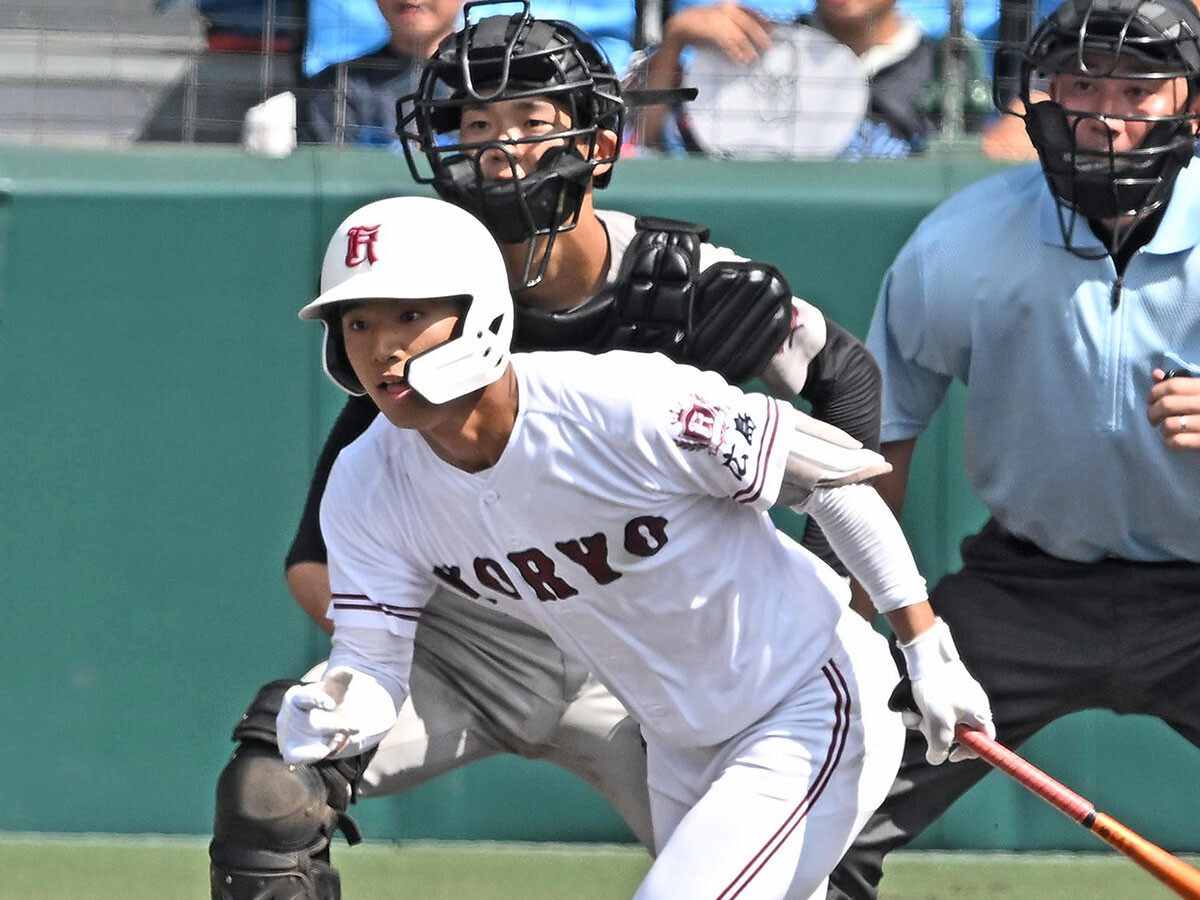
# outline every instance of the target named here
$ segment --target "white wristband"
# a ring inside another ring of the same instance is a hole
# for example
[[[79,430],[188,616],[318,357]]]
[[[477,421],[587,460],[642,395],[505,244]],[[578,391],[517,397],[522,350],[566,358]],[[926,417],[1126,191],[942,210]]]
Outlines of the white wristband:
[[[905,658],[909,679],[914,681],[947,664],[959,660],[959,656],[948,626],[938,617],[933,627],[915,637],[911,642],[897,644]]]

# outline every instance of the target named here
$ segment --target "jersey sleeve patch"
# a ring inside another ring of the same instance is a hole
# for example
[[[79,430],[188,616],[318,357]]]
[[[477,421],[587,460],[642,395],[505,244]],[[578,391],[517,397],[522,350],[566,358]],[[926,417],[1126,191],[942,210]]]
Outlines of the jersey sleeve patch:
[[[741,503],[765,509],[770,506],[779,488],[786,459],[786,448],[780,436],[781,421],[791,424],[779,402],[760,394],[739,395],[733,405],[716,402],[694,392],[669,410],[668,430],[675,445],[688,454],[694,454],[692,465],[718,496],[728,496]]]
[[[671,411],[670,431],[677,446],[686,451],[705,450],[711,454],[716,454],[724,442],[728,426],[728,411],[725,407],[709,402],[694,393],[686,401],[675,406]]]

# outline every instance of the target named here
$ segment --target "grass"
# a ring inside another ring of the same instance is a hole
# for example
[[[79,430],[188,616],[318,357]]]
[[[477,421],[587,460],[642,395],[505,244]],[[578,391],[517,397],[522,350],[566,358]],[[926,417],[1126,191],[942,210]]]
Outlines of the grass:
[[[401,845],[370,843],[351,849],[340,846],[335,858],[342,872],[345,900],[395,900],[398,896],[431,900],[628,900],[650,862],[640,849],[615,845],[448,843],[420,842]],[[208,900],[206,845],[202,839],[25,835],[0,835],[0,900]],[[1118,854],[989,854],[901,852],[889,859],[881,900],[1153,900],[1172,900],[1176,895]]]

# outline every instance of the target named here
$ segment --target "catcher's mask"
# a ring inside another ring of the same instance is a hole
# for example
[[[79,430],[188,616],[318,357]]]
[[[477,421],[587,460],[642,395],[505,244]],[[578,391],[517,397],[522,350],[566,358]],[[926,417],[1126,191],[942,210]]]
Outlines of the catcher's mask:
[[[417,182],[432,185],[441,197],[478,215],[499,242],[512,244],[530,242],[520,286],[531,287],[542,279],[556,234],[575,228],[588,185],[606,186],[612,170],[596,173],[598,166],[613,163],[619,154],[625,110],[618,80],[601,47],[567,21],[533,19],[526,0],[520,13],[488,16],[472,23],[472,12],[505,0],[483,0],[465,5],[465,28],[445,39],[425,66],[416,92],[400,99],[397,105],[397,128],[410,169]],[[565,112],[570,125],[546,134],[475,142],[464,140],[459,130],[464,107],[532,97],[547,98]],[[518,179],[515,145],[555,141],[539,160],[535,169]],[[513,178],[485,179],[480,169],[479,156],[487,148],[501,151],[512,169]],[[596,135],[604,129],[616,135],[611,152],[598,157]],[[540,237],[546,237],[539,265],[533,263]]]
[[[1076,215],[1104,223],[1112,228],[1107,252],[1116,254],[1139,223],[1166,204],[1177,176],[1191,159],[1197,143],[1195,104],[1200,65],[1200,16],[1188,0],[1066,0],[1040,25],[1027,44],[1019,74],[1026,129],[1037,152],[1057,206],[1059,223],[1067,248],[1080,257],[1095,258],[1071,244]],[[1185,79],[1186,95],[1167,116],[1123,115],[1067,108],[1058,101],[1031,99],[1047,79],[1069,77],[1163,82]],[[1089,119],[1147,123],[1151,126],[1142,142],[1133,149],[1115,150],[1110,131],[1106,147],[1088,149],[1078,144],[1079,127]]]
[[[495,241],[478,218],[451,204],[429,197],[396,197],[371,203],[354,211],[339,226],[328,245],[321,272],[320,295],[298,313],[302,319],[322,321],[326,327],[323,353],[326,372],[337,385],[354,396],[366,393],[347,358],[340,317],[348,305],[360,300],[462,300],[465,309],[449,339],[408,359],[404,377],[413,389],[431,403],[442,404],[490,384],[503,374],[508,363],[514,316],[505,265]],[[470,263],[463,265],[463,252]]]

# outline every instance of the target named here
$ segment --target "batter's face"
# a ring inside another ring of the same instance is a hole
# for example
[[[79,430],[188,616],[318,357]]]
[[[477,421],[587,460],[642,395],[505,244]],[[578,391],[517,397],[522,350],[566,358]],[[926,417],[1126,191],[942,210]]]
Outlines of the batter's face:
[[[1051,82],[1051,95],[1064,109],[1074,130],[1076,143],[1080,149],[1099,152],[1120,152],[1134,150],[1141,146],[1155,122],[1139,120],[1175,115],[1182,111],[1187,103],[1188,91],[1186,79],[1165,79],[1137,78],[1138,68],[1129,61],[1119,61],[1114,68],[1111,57],[1085,57],[1088,66],[1100,72],[1108,72],[1129,77],[1101,77],[1062,73]]]
[[[442,407],[431,403],[415,392],[405,380],[405,368],[409,359],[450,339],[462,312],[461,302],[454,300],[401,301],[397,300],[365,300],[345,308],[341,314],[341,327],[347,357],[356,376],[370,397],[392,424],[402,428],[422,429],[440,420]]]

